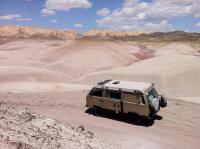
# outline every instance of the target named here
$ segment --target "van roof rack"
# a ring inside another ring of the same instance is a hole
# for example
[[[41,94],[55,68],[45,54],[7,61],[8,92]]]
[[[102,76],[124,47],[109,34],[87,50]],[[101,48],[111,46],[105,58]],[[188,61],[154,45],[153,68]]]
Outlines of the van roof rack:
[[[104,87],[102,88],[113,90],[117,90],[121,89],[122,91],[131,92],[136,92],[134,93],[141,91],[139,92],[143,92],[150,88],[152,85],[151,83],[143,82],[134,82],[130,81],[114,80],[106,80],[104,81],[99,84],[98,83],[99,87]]]
[[[113,80],[109,79],[108,79],[103,81],[102,81],[96,84],[99,85],[103,85]]]

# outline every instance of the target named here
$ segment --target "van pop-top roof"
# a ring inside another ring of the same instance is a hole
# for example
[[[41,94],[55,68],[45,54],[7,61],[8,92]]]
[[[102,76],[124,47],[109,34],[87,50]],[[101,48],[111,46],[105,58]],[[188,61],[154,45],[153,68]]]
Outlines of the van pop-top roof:
[[[96,86],[96,87],[106,89],[115,90],[119,90],[129,92],[139,91],[140,92],[144,92],[152,86],[154,85],[152,83],[142,82],[136,82],[128,81],[112,80],[104,80],[106,81],[99,82]]]

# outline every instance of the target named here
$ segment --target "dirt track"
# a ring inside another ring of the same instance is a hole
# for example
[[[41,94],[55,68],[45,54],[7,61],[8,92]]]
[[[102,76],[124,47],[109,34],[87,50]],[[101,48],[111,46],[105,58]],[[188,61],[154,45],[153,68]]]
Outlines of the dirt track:
[[[175,100],[168,100],[169,104],[167,108],[161,110],[158,114],[159,115],[153,123],[149,123],[145,126],[146,123],[142,123],[142,125],[137,125],[129,124],[126,118],[118,116],[112,116],[108,113],[103,117],[96,117],[91,114],[85,113],[86,109],[84,106],[85,102],[85,96],[87,93],[87,91],[69,91],[71,92],[55,93],[45,93],[23,94],[16,94],[12,93],[5,95],[8,102],[18,106],[29,107],[35,111],[44,115],[63,121],[65,121],[76,126],[83,125],[89,130],[90,130],[96,134],[102,136],[111,140],[119,141],[123,148],[133,148],[133,146],[137,148],[163,148],[174,148],[189,149],[187,148],[200,149],[200,106],[192,103]]]

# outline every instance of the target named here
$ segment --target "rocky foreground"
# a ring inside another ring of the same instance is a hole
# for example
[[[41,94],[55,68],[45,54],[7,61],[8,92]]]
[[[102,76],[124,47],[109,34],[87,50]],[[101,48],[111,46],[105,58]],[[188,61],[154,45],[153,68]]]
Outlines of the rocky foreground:
[[[44,149],[53,148],[51,149],[63,148],[70,149],[85,148],[89,149],[90,148],[103,149],[120,148],[115,144],[95,136],[92,132],[84,130],[84,126],[74,127],[66,123],[62,123],[50,118],[45,117],[35,113],[26,108],[20,108],[9,105],[1,102],[0,107],[0,148],[15,148],[19,149],[24,148],[28,149],[39,148],[46,148]]]

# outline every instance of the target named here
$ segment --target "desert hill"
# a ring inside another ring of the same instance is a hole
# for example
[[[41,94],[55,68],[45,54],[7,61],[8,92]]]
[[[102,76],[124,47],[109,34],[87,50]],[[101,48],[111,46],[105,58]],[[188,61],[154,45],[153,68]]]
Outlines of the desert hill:
[[[93,37],[95,36],[104,38],[103,37],[107,38],[105,37],[116,37],[120,36],[118,37],[129,36],[136,36],[144,33],[142,32],[133,32],[129,31],[128,33],[128,31],[124,31],[118,32],[106,29],[93,29],[85,33],[84,34],[85,37]]]
[[[199,89],[200,91],[200,81],[199,83],[200,77],[200,59],[194,56],[174,55],[176,56],[164,56],[153,58],[132,64],[132,65],[122,68],[105,71],[93,73],[85,77],[78,81],[79,83],[88,84],[94,84],[100,80],[102,80],[106,78],[109,79],[137,81],[147,82],[151,82],[155,83],[155,86],[159,93],[164,93],[168,97],[181,97],[196,96],[200,96]]]
[[[0,26],[0,41],[4,41],[14,39],[32,39],[30,38],[39,39],[72,39],[76,38],[77,35],[78,34],[71,30],[60,30],[44,28],[36,27],[24,26],[20,27],[22,26],[6,25],[8,26]]]
[[[200,81],[199,83],[200,77],[200,65],[199,52],[196,50],[186,45],[178,43],[172,43],[165,45],[158,48],[154,48],[152,52],[153,56],[147,59],[136,62],[128,66],[110,70],[97,72],[84,76],[78,80],[79,83],[88,84],[93,84],[98,81],[106,78],[109,79],[114,79],[135,81],[154,82],[159,92],[164,93],[166,96],[173,97],[196,96],[200,96],[199,89],[200,91]]]
[[[133,44],[128,45],[117,42],[113,43],[104,41],[100,42],[86,41],[58,41],[48,40],[44,41],[36,40],[32,40],[19,40],[5,43],[0,46],[0,58],[0,82],[11,81],[26,81],[59,82],[69,82],[82,76],[94,72],[102,70],[106,70],[125,66],[130,64],[139,60],[139,59],[131,54],[134,52],[138,52],[138,47]],[[120,49],[124,49],[123,51]]]

